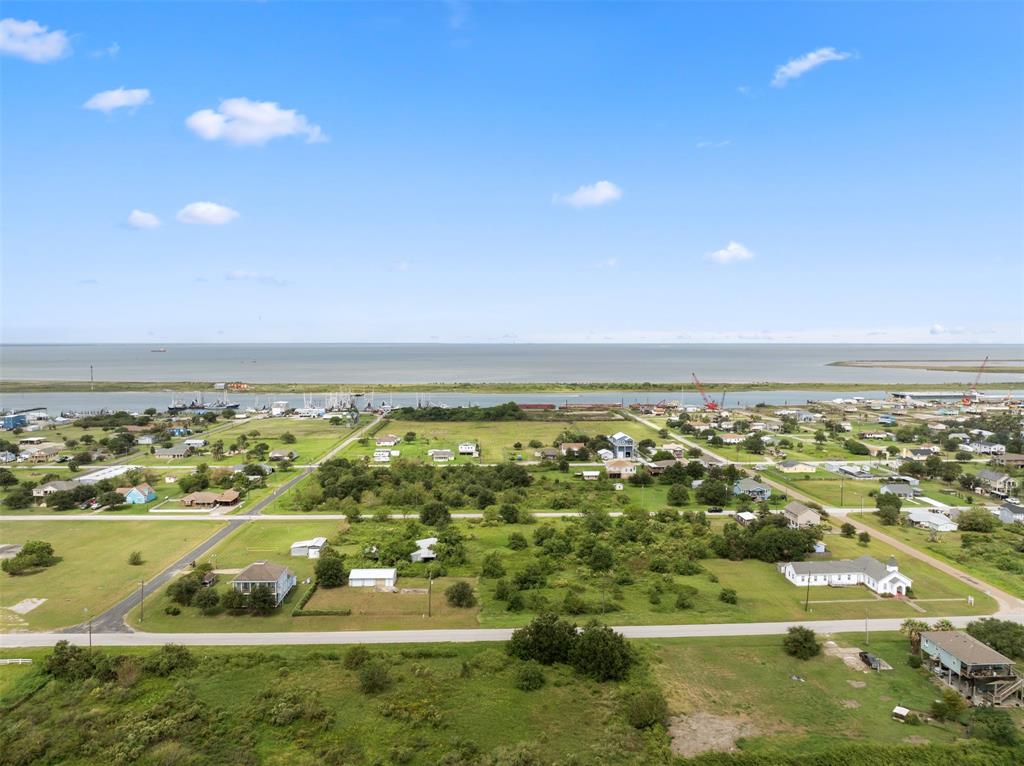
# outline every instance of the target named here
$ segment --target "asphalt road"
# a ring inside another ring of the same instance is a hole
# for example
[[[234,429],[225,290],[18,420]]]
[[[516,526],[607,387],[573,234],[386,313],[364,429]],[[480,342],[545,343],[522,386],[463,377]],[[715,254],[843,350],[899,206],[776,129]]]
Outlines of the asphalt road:
[[[93,633],[91,640],[95,646],[152,646],[170,643],[194,646],[340,645],[355,644],[455,643],[470,642],[506,641],[513,629],[439,629],[433,630],[231,633],[153,633],[137,632]],[[634,639],[776,635],[783,634],[794,625],[809,625],[819,634],[856,633],[864,631],[894,631],[900,628],[903,618],[757,623],[736,623],[693,625],[615,626],[614,630]],[[81,645],[87,645],[91,637],[83,632],[63,633],[18,633],[0,634],[0,647],[47,647],[62,639]],[[978,618],[973,616],[948,618],[959,628]],[[997,617],[1020,621],[1022,616],[998,613]]]

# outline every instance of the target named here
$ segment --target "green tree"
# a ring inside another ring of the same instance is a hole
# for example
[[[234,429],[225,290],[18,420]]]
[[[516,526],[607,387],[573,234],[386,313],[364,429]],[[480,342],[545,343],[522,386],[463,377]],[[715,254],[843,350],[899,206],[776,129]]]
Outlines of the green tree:
[[[6,468],[0,468],[0,487],[10,487],[18,484],[18,480],[12,471]]]
[[[966,708],[966,701],[954,690],[950,688],[943,688],[939,699],[933,701],[930,710],[932,716],[938,720],[942,721],[947,720],[955,720],[961,716]]]
[[[852,524],[848,522],[844,522],[840,528],[840,533],[842,537],[847,538],[851,538],[855,536],[856,532],[856,528]]]
[[[192,605],[200,610],[203,614],[208,615],[216,611],[220,604],[220,598],[217,592],[211,587],[204,587],[197,592],[192,600]]]
[[[128,556],[128,561],[129,565],[136,566],[140,565],[144,563],[142,555],[140,551],[134,551]]]
[[[297,439],[291,432],[285,432],[279,437],[282,443],[287,444],[292,444],[296,443]]]
[[[481,568],[481,577],[490,578],[498,578],[502,577],[507,573],[500,554],[496,551],[492,551],[485,555],[482,561]]]
[[[421,509],[419,516],[421,523],[428,526],[441,526],[449,523],[451,519],[451,515],[447,507],[442,502],[430,502]]]
[[[1024,626],[1009,620],[1002,620],[994,618],[984,618],[969,623],[966,630],[970,635],[999,652],[1015,660],[1024,660]]]
[[[470,608],[476,605],[477,601],[473,588],[468,582],[463,581],[459,581],[448,587],[445,591],[446,602],[451,606],[461,608]]]
[[[794,626],[789,628],[787,634],[783,640],[783,647],[786,653],[799,659],[807,660],[819,654],[821,650],[821,646],[818,642],[814,631],[803,626]]]
[[[601,543],[596,543],[592,548],[587,562],[589,567],[596,572],[604,572],[610,570],[614,564],[614,557],[612,549],[608,546]]]
[[[576,625],[561,619],[554,613],[547,612],[539,615],[527,625],[514,631],[507,646],[507,651],[511,656],[524,660],[534,660],[544,665],[550,665],[557,662],[565,663],[569,661],[572,649],[577,639]]]
[[[984,739],[1004,747],[1013,747],[1019,744],[1021,740],[1021,736],[1010,715],[1007,711],[995,708],[976,707],[972,709],[968,729],[968,734],[971,738]]]
[[[321,555],[314,567],[316,581],[319,586],[326,588],[333,588],[341,586],[346,583],[348,575],[343,557],[334,553],[332,549],[328,548]],[[327,555],[323,554],[332,551]]]
[[[866,531],[862,531],[857,535],[858,543],[865,546],[869,544],[871,540],[870,534]]]
[[[670,486],[667,493],[667,503],[669,506],[678,507],[685,505],[689,502],[689,492],[684,484],[678,483]]]
[[[252,589],[249,594],[248,603],[249,609],[254,613],[260,615],[266,615],[273,611],[277,606],[275,596],[269,587],[260,585]]]
[[[524,535],[518,532],[512,532],[508,537],[507,546],[513,550],[522,550],[528,547],[528,543]]]
[[[623,680],[628,674],[629,670],[636,660],[633,650],[622,635],[614,631],[609,627],[596,621],[591,621],[583,628],[570,648],[570,663],[580,673],[598,681]]]

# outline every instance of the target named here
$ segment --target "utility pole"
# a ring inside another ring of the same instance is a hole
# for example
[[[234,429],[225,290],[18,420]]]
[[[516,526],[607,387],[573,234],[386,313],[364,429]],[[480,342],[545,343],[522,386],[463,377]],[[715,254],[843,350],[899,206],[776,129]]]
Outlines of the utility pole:
[[[432,572],[428,574],[428,618],[432,617]]]
[[[805,600],[805,612],[809,611],[809,600],[811,583],[810,578],[810,574],[806,575],[807,579],[807,586]]]
[[[140,622],[144,621],[144,579],[140,579]]]

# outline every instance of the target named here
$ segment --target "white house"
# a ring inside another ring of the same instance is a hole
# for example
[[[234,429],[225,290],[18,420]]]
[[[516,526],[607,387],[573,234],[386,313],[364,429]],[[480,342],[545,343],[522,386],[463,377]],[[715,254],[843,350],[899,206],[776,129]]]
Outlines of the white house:
[[[428,451],[428,454],[435,463],[450,462],[455,459],[455,455],[451,450],[445,449],[433,449]]]
[[[311,559],[316,559],[320,558],[322,550],[327,546],[328,542],[326,537],[319,536],[311,539],[294,542],[291,546],[290,551],[292,557],[303,557]]]
[[[913,510],[908,515],[909,521],[916,526],[928,529],[937,532],[950,532],[957,531],[958,525],[944,514],[925,510]]]
[[[842,586],[863,585],[878,594],[904,596],[912,586],[912,579],[899,572],[898,566],[893,556],[885,565],[873,557],[862,556],[853,560],[818,561],[808,562],[790,562],[779,565],[779,569],[790,582],[797,586]]]
[[[365,569],[352,569],[349,574],[348,583],[350,587],[376,587],[393,588],[397,577],[397,570],[394,568],[369,568]]]
[[[373,456],[373,462],[384,463],[389,462],[391,457],[391,450],[386,448],[381,449],[375,449]]]
[[[1005,502],[999,509],[999,517],[1002,522],[1006,524],[1016,523],[1019,524],[1024,524],[1024,506],[1013,503]]]
[[[392,447],[397,445],[401,441],[399,436],[392,434],[385,434],[387,435],[380,436],[376,438],[376,447]]]
[[[606,462],[610,460],[614,459],[615,455],[612,451],[608,449],[603,448],[596,451],[597,457],[602,461]]]
[[[458,445],[458,453],[461,455],[466,455],[474,457],[478,457],[478,445],[474,442],[463,442]]]
[[[594,470],[585,470],[580,473],[584,481],[597,481],[600,477],[600,471]]]
[[[200,438],[189,438],[184,440],[183,444],[194,449],[199,448],[205,447],[207,444],[207,440]]]
[[[615,459],[605,462],[605,468],[607,473],[610,478],[627,478],[636,474],[637,468],[637,464],[630,460],[622,459]]]
[[[792,501],[783,510],[783,514],[791,528],[800,528],[819,525],[821,522],[821,515],[809,507],[797,501]]]
[[[410,554],[410,559],[413,563],[417,563],[436,559],[436,554],[432,547],[438,542],[438,537],[430,537],[415,541],[417,546],[417,550]]]

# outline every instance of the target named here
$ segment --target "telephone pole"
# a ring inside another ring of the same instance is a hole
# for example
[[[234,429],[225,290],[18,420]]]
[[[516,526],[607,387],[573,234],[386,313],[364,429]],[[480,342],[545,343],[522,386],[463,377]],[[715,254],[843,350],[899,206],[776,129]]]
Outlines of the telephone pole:
[[[144,619],[144,579],[140,579],[140,624]]]

